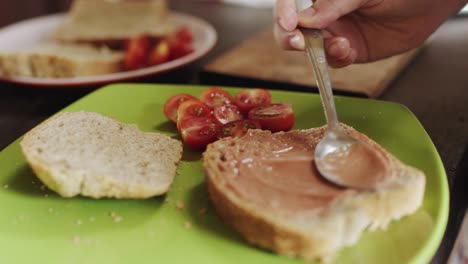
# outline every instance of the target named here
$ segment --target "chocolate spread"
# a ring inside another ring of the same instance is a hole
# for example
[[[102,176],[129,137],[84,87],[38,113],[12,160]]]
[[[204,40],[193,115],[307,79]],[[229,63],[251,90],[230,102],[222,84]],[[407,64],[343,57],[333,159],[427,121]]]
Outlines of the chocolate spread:
[[[342,147],[324,157],[321,161],[317,161],[320,168],[320,172],[332,178],[335,183],[345,186],[348,184],[351,186],[362,189],[373,189],[384,180],[385,175],[388,174],[388,164],[380,152],[370,146],[369,144],[362,142]]]
[[[233,145],[224,150],[223,157],[225,161],[224,175],[228,187],[241,198],[261,208],[268,208],[278,213],[294,214],[294,212],[319,211],[326,207],[337,198],[355,190],[338,186],[325,180],[316,169],[314,158],[314,150],[316,145],[323,136],[324,131],[319,130],[295,131],[284,133],[271,134],[265,131],[251,130]],[[356,177],[356,180],[362,180],[376,185],[387,171],[375,174],[371,167],[363,177]],[[362,171],[355,163],[350,169]],[[345,164],[339,164],[338,169],[346,169]],[[380,147],[377,151],[383,151]]]

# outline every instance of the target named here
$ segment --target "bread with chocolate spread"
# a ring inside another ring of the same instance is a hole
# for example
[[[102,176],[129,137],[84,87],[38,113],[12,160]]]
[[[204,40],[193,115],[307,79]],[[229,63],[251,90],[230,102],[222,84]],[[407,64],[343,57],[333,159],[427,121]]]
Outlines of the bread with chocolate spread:
[[[385,165],[385,175],[375,182],[371,174],[359,178],[376,183],[371,191],[366,191],[337,186],[321,177],[314,165],[313,156],[315,147],[326,132],[326,127],[275,133],[259,130],[251,130],[241,138],[225,138],[209,145],[203,155],[203,162],[209,194],[216,211],[226,223],[238,232],[250,243],[283,255],[298,257],[308,260],[331,260],[341,248],[355,244],[365,230],[385,229],[390,222],[399,219],[416,211],[422,204],[425,186],[425,176],[422,171],[404,164],[367,136],[345,125],[346,132],[370,145],[382,158]]]

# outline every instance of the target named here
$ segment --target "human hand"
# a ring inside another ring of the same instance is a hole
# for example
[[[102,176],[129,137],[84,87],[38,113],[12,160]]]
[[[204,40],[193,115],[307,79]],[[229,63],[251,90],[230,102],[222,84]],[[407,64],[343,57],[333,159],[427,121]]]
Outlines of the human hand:
[[[315,28],[324,29],[325,46],[328,62],[332,67],[343,67],[356,62],[370,62],[397,54],[419,46],[450,16],[462,8],[468,1],[464,0],[321,0],[314,1],[314,6],[298,13],[295,10],[295,0],[277,0],[274,13],[276,21],[274,31],[276,40],[283,49],[298,50],[304,50],[304,39],[297,27]]]

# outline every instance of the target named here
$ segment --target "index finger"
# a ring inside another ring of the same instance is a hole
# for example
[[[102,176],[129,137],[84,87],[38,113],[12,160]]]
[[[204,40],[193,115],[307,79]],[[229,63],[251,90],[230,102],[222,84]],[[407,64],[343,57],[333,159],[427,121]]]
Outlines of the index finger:
[[[278,25],[283,29],[286,31],[292,31],[297,27],[298,23],[298,19],[296,9],[295,0],[277,0],[275,6],[274,12],[275,16],[275,20]]]

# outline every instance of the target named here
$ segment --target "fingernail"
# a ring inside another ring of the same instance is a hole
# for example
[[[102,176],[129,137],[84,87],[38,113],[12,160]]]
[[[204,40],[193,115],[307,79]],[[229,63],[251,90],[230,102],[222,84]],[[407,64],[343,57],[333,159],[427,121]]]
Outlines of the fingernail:
[[[338,58],[343,55],[341,53],[341,48],[339,44],[335,42],[336,43],[331,44],[328,48],[328,54],[332,57],[340,59]]]
[[[349,54],[349,46],[346,40],[344,39],[340,39],[336,41],[335,41],[332,43],[327,47],[327,51],[328,55],[337,59],[342,59],[348,56]]]
[[[303,40],[298,34],[294,35],[289,39],[289,43],[292,48],[299,50],[303,50],[305,45]]]
[[[291,31],[295,29],[297,25],[297,23],[296,14],[294,10],[290,8],[288,8],[288,9],[284,11],[283,15],[279,20],[278,22],[281,27],[285,30],[287,31]]]
[[[300,21],[309,19],[314,16],[316,12],[315,11],[313,8],[308,8],[298,13],[298,18]]]

